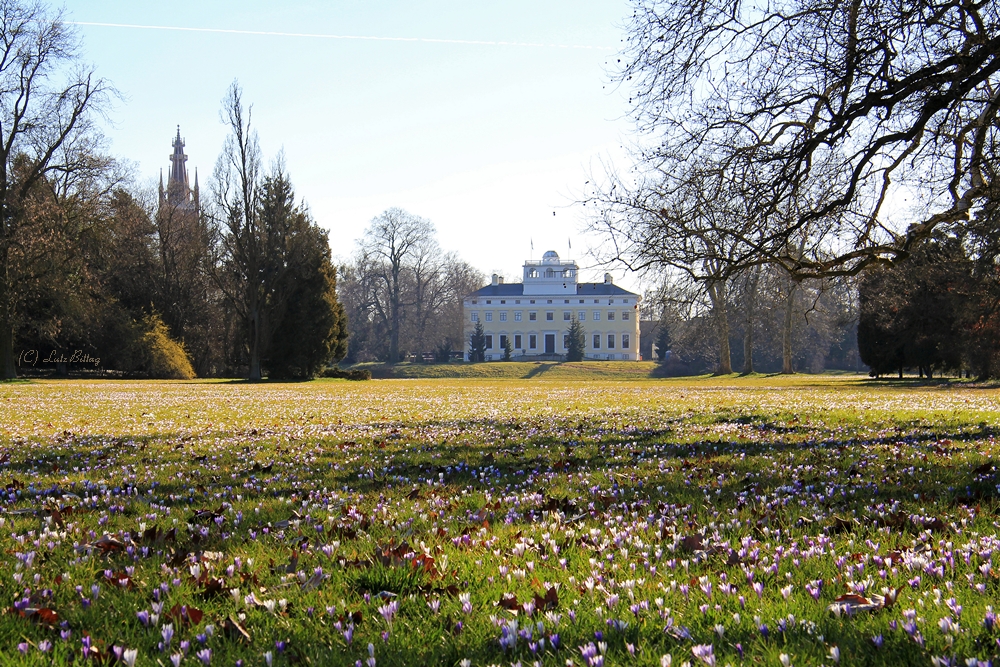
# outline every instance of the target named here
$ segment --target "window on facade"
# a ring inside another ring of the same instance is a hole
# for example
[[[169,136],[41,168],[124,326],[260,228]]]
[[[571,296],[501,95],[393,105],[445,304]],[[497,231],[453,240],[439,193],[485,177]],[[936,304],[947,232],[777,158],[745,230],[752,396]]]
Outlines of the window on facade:
[[[492,301],[490,300],[486,300],[486,304],[488,305],[492,303]]]
[[[578,320],[582,322],[586,322],[586,312],[584,311],[579,311],[578,314]]]
[[[593,348],[596,349],[600,349],[601,345],[601,338],[600,334],[594,334],[593,337]]]
[[[507,303],[506,302],[505,300],[501,300],[500,302],[502,305]]]
[[[500,349],[504,349],[506,348],[507,336],[502,334],[499,337],[499,345]]]
[[[547,302],[547,304],[552,304],[553,302],[553,300],[552,299],[548,299]]]
[[[531,304],[535,304],[535,299],[534,301],[533,299],[528,302]]]
[[[564,335],[563,342],[563,348],[568,350],[569,346],[569,337],[568,335]]]
[[[522,336],[519,334],[515,334],[514,339],[514,349],[518,349],[522,348]]]
[[[522,312],[520,311],[515,311],[514,316],[514,320],[519,322],[522,321]]]
[[[610,349],[614,349],[615,347],[615,335],[613,334],[608,334],[607,339],[607,348]]]
[[[491,322],[492,320],[492,312],[486,312],[485,315],[485,321],[487,322]]]
[[[565,299],[564,302],[565,304],[569,304],[570,302],[570,300],[569,299]]]
[[[537,336],[534,334],[529,334],[529,348],[532,349],[536,349],[537,347]]]
[[[546,321],[553,321],[554,319],[554,313],[550,311],[546,313]]]
[[[622,349],[629,349],[630,345],[630,338],[629,334],[622,334]]]
[[[598,299],[594,299],[594,304],[598,304],[599,302],[599,300]]]
[[[490,334],[485,335],[486,349],[492,349],[493,347],[493,336]]]
[[[499,315],[500,315],[500,321],[503,322],[507,321],[507,313],[506,311],[502,311]]]
[[[471,321],[476,322],[478,321],[478,312],[472,312],[471,315]]]
[[[628,311],[624,311],[623,310],[621,319],[624,321],[628,321],[630,319],[630,315]]]
[[[570,311],[563,311],[563,320],[566,321],[570,321],[572,315]]]
[[[601,319],[600,315],[600,311],[594,311],[593,314],[593,319],[594,321],[598,321]]]
[[[529,315],[529,321],[536,321],[537,317],[537,313],[535,312],[530,312]]]
[[[519,300],[518,298],[516,301],[515,299],[515,304],[519,305],[521,302],[520,298]]]
[[[613,311],[609,311],[607,314],[607,319],[608,321],[612,321],[615,319],[615,315]]]
[[[546,269],[545,274],[545,278],[550,278],[554,277],[554,271],[551,269]]]

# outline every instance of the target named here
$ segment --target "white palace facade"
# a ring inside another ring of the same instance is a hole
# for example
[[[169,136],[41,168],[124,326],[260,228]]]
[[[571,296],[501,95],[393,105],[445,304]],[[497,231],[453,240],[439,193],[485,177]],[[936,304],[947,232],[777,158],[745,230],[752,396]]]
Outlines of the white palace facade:
[[[610,274],[605,274],[604,283],[577,283],[578,267],[574,260],[561,260],[556,252],[548,250],[540,261],[526,261],[523,267],[523,282],[506,284],[494,273],[491,284],[465,297],[463,304],[465,361],[469,359],[469,344],[477,322],[482,322],[486,337],[486,361],[502,360],[507,340],[511,342],[512,358],[523,360],[559,359],[567,354],[569,328],[574,318],[582,323],[586,332],[585,358],[593,360],[639,360],[639,296],[614,285]]]

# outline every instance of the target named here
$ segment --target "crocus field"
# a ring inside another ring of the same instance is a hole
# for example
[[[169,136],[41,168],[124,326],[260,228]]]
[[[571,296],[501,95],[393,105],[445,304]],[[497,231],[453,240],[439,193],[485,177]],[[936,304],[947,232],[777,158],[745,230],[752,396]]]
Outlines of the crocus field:
[[[402,380],[285,384],[53,381],[0,385],[0,664],[51,665],[653,665],[997,665],[1000,652],[1000,553],[997,457],[1000,395],[994,388],[874,384],[859,378],[796,377],[678,381]]]

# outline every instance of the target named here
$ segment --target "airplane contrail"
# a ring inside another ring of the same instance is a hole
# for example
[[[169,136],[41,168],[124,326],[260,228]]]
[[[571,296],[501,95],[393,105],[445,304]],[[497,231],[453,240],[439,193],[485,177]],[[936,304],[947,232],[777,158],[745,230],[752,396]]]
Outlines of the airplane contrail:
[[[130,24],[98,22],[66,21],[65,23],[78,26],[119,28],[208,33],[307,38],[324,39],[431,43],[488,46],[504,46],[615,51],[612,47],[584,45],[571,45],[527,42],[472,40],[414,37],[394,37],[355,35],[347,35],[244,30],[232,29]]]

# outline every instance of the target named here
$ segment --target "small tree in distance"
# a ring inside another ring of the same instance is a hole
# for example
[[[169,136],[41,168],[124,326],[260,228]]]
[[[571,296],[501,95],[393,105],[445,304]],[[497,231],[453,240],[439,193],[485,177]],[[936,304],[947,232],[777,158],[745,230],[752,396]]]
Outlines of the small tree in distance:
[[[656,354],[657,360],[662,362],[666,360],[667,353],[670,351],[672,343],[669,330],[666,319],[665,318],[660,320],[655,340],[656,348]]]
[[[582,361],[584,357],[586,342],[586,332],[581,322],[574,317],[571,322],[568,332],[569,343],[567,354],[567,361]]]
[[[511,338],[510,336],[506,336],[504,345],[503,360],[506,361],[511,361],[513,348],[512,349]]]
[[[477,321],[474,332],[471,337],[470,344],[469,361],[473,363],[481,362],[485,362],[485,353],[486,347],[485,332],[481,321]]]

